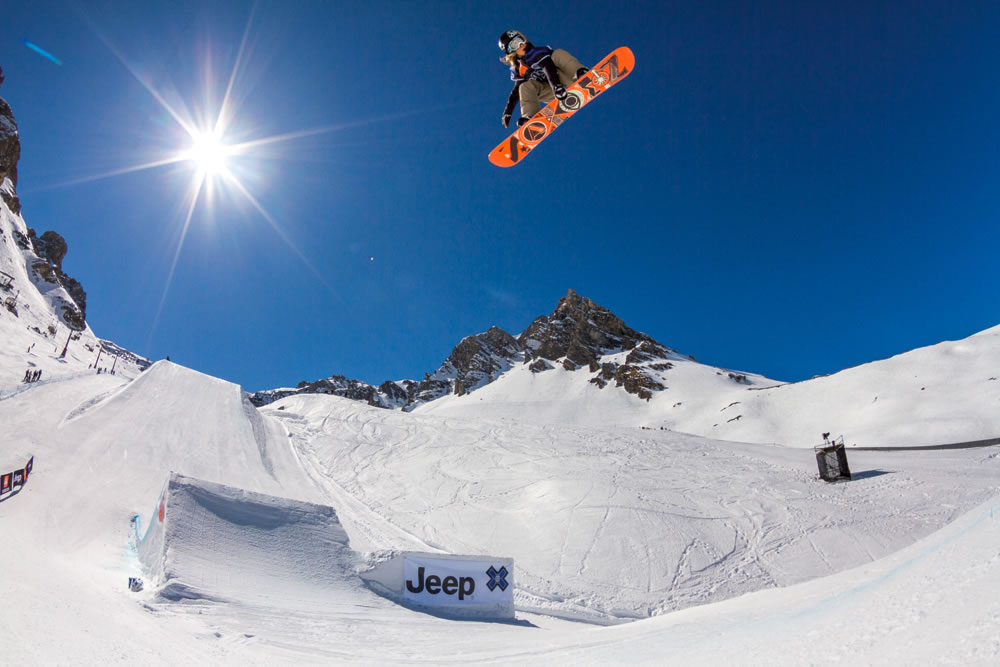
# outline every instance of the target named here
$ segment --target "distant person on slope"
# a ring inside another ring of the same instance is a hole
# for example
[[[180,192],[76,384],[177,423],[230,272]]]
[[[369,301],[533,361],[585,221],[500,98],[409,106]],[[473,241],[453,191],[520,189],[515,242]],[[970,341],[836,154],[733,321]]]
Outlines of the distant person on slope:
[[[500,60],[509,65],[511,80],[515,82],[502,115],[503,126],[508,128],[515,106],[519,101],[521,115],[517,122],[518,126],[522,125],[540,110],[543,103],[547,104],[555,98],[562,99],[566,96],[566,88],[587,71],[576,58],[563,49],[552,49],[547,46],[534,46],[520,31],[510,30],[500,35],[499,46],[505,55]]]

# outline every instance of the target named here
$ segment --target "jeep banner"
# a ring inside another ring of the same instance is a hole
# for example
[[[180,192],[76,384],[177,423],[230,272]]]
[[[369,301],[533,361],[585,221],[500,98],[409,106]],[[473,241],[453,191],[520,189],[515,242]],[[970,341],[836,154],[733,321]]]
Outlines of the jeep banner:
[[[0,475],[0,495],[4,495],[13,491],[14,487],[22,486],[26,483],[27,479],[33,468],[33,455],[24,469],[18,470]]]
[[[513,561],[507,557],[490,560],[476,560],[442,556],[405,554],[403,564],[404,586],[403,594],[405,601],[427,607],[447,607],[458,613],[462,608],[491,606],[498,608],[509,608],[513,614]]]

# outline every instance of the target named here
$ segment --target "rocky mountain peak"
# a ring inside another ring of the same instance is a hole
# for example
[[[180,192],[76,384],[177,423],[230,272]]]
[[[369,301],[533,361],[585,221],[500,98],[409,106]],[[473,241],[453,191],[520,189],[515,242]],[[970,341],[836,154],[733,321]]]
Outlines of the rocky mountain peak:
[[[624,322],[609,310],[570,289],[567,295],[560,300],[554,312],[548,316],[540,316],[518,337],[518,342],[525,351],[525,362],[530,363],[538,359],[553,361],[564,359],[564,365],[571,370],[583,366],[588,366],[610,350],[630,350],[644,340],[655,342],[651,338],[626,326]]]

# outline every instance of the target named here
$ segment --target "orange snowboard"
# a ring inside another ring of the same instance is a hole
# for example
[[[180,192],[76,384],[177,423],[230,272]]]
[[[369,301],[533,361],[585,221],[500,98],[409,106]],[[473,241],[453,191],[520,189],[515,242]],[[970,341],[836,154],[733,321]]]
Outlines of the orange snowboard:
[[[508,167],[518,163],[522,159],[561,124],[580,109],[630,73],[634,67],[634,55],[628,47],[619,47],[579,79],[567,88],[567,96],[562,100],[553,100],[510,136],[489,153],[489,160],[497,166]]]

